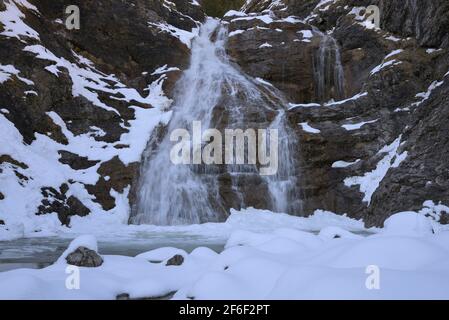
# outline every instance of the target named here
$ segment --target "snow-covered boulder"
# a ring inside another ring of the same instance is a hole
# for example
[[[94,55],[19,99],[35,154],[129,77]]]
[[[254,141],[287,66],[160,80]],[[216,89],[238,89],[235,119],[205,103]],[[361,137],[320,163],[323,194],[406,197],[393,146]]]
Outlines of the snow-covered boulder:
[[[419,236],[423,236],[428,235],[433,233],[433,229],[430,220],[423,215],[415,212],[401,212],[392,216],[385,221],[383,233],[394,235]]]
[[[68,248],[61,256],[56,263],[63,263],[65,259],[66,264],[82,267],[98,267],[102,265],[103,261],[102,257],[97,253],[98,249],[96,237],[89,235],[85,235],[77,238],[72,241]]]

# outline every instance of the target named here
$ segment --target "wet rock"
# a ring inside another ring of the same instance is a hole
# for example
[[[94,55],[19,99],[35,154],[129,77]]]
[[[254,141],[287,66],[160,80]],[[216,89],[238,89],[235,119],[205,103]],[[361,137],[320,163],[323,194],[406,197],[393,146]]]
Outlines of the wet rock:
[[[85,247],[79,247],[73,252],[69,254],[66,258],[67,264],[80,267],[84,267],[93,268],[101,266],[103,264],[103,260],[101,256],[96,252]]]
[[[166,266],[178,266],[182,265],[184,261],[184,257],[181,255],[175,255],[167,261]]]

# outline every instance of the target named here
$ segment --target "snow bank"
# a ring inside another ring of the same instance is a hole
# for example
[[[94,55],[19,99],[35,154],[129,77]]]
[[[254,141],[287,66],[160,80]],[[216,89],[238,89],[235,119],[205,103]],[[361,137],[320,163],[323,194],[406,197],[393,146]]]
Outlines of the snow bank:
[[[430,220],[423,215],[415,212],[404,212],[393,215],[384,222],[384,233],[388,234],[399,235],[407,235],[412,236],[417,234],[420,235],[429,235],[433,233],[433,229]]]
[[[0,299],[115,299],[118,294],[129,294],[131,298],[162,297],[174,293],[173,299],[449,299],[449,230],[433,233],[429,220],[421,214],[405,212],[393,216],[387,220],[385,229],[370,235],[355,234],[349,230],[359,224],[344,217],[332,217],[329,213],[319,212],[310,218],[300,218],[249,209],[249,213],[234,213],[225,225],[240,226],[231,233],[224,251],[219,254],[207,248],[197,248],[190,254],[175,248],[162,248],[141,254],[134,258],[115,256],[103,256],[104,264],[97,268],[79,268],[80,289],[69,289],[64,285],[68,276],[65,263],[58,263],[41,270],[21,269],[0,274]],[[62,257],[80,245],[96,250],[96,239],[91,236],[84,236],[72,242]],[[164,261],[179,253],[185,258],[182,266],[165,266]],[[300,229],[319,226],[319,234]],[[251,231],[252,221],[259,221],[258,231]]]

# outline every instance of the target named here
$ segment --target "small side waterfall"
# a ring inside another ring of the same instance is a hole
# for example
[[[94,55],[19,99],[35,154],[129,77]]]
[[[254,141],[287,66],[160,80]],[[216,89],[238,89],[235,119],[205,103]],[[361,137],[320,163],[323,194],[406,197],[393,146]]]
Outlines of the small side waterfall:
[[[316,84],[316,98],[319,102],[324,103],[333,100],[342,100],[345,96],[345,90],[344,83],[345,83],[343,67],[341,61],[340,49],[336,41],[332,36],[323,33],[317,29],[313,30],[322,36],[319,49],[314,60],[314,65]]]
[[[253,206],[280,212],[297,213],[300,209],[300,201],[292,200],[298,198],[297,183],[297,166],[292,152],[296,149],[284,111],[286,103],[275,89],[260,83],[244,74],[228,60],[224,47],[228,32],[217,20],[209,19],[201,28],[199,36],[193,41],[190,66],[176,85],[172,119],[160,136],[151,141],[145,153],[136,198],[136,203],[132,210],[130,223],[139,224],[171,225],[204,223],[224,220],[230,208],[241,208]],[[279,130],[279,168],[277,174],[272,176],[259,176],[257,165],[252,164],[238,165],[174,165],[170,160],[170,152],[174,144],[170,139],[170,133],[177,129],[185,129],[192,133],[192,125],[193,121],[201,121],[202,129],[215,128],[219,130],[230,129],[265,128],[275,128]]]

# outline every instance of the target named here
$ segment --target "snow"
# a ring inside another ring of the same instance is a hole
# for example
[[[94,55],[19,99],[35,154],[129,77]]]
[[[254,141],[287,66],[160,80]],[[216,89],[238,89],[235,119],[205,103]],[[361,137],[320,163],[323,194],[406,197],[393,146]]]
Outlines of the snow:
[[[65,69],[72,80],[72,95],[83,96],[97,106],[111,112],[119,114],[117,110],[101,101],[97,92],[101,92],[113,99],[123,100],[129,103],[129,108],[134,109],[135,119],[121,123],[127,130],[118,141],[111,143],[95,140],[96,137],[105,135],[104,129],[91,126],[91,131],[84,134],[74,135],[59,114],[53,111],[46,113],[50,120],[60,128],[69,144],[62,144],[53,140],[49,134],[35,134],[35,140],[29,145],[23,144],[23,138],[13,123],[6,118],[7,112],[0,112],[0,133],[4,139],[0,147],[0,154],[8,155],[27,166],[23,168],[5,162],[0,165],[0,192],[6,196],[0,203],[0,218],[8,223],[8,228],[0,229],[0,239],[13,239],[29,235],[50,235],[63,229],[56,215],[35,216],[43,197],[41,187],[52,187],[58,190],[61,184],[72,181],[67,196],[75,196],[88,208],[93,212],[87,221],[94,218],[105,225],[119,225],[126,223],[129,207],[127,196],[128,188],[121,194],[112,189],[111,194],[116,200],[117,207],[109,211],[105,211],[86,190],[84,184],[96,184],[99,178],[98,168],[103,163],[117,156],[126,165],[140,160],[152,131],[159,123],[167,124],[171,117],[171,111],[166,111],[173,102],[165,96],[162,88],[167,72],[174,71],[174,68],[159,68],[154,74],[159,75],[159,79],[149,84],[146,90],[146,96],[142,96],[136,89],[127,87],[114,75],[107,75],[97,70],[92,62],[86,58],[72,52],[75,63],[59,57],[41,45],[27,45],[24,50],[33,54],[36,59],[47,60],[52,64],[45,68],[57,78]],[[94,161],[100,161],[94,166],[84,170],[74,170],[70,167],[59,162],[59,150],[71,152]],[[0,82],[7,81],[14,77],[28,85],[33,85],[32,81],[20,76],[20,71],[11,65],[0,65]],[[148,107],[133,106],[132,101],[140,102]],[[29,179],[18,179],[16,172]],[[37,94],[37,92],[28,90],[24,94]],[[119,149],[115,145],[127,146]]]
[[[388,172],[392,168],[397,168],[407,156],[407,152],[405,151],[398,155],[398,150],[401,144],[401,136],[391,143],[391,144],[384,147],[378,152],[378,155],[387,154],[378,163],[376,167],[373,171],[365,173],[364,176],[351,177],[344,179],[344,184],[348,187],[358,185],[360,186],[360,190],[364,195],[363,201],[368,203],[369,206],[373,195]]]
[[[388,36],[384,39],[386,39],[394,42],[398,42],[402,40],[401,38],[396,37],[392,35]]]
[[[254,20],[256,19],[261,21],[266,24],[270,24],[275,21],[273,19],[270,15],[258,15],[256,16],[249,16],[239,17],[232,20],[232,22],[239,21],[249,21]]]
[[[368,121],[352,124],[348,124],[342,125],[343,128],[348,131],[352,131],[357,130],[363,127],[364,125],[369,124],[375,123],[379,121],[379,119],[375,119],[375,120]]]
[[[293,24],[299,23],[303,23],[305,21],[298,19],[299,18],[292,16],[290,16],[280,20],[281,22],[285,22]]]
[[[157,262],[165,262],[176,255],[179,255],[185,257],[187,256],[187,254],[184,250],[173,248],[159,248],[148,252],[137,255],[136,258],[140,258],[150,262],[156,263]]]
[[[0,23],[4,25],[4,30],[0,34],[1,35],[8,37],[16,38],[23,41],[30,39],[40,40],[38,32],[33,29],[24,22],[23,20],[25,17],[24,13],[20,10],[21,7],[29,9],[37,12],[37,8],[32,5],[26,0],[12,0],[8,2],[5,2],[6,10],[0,12]]]
[[[261,78],[258,77],[254,79],[256,80],[256,81],[266,86],[273,87],[273,85],[269,82]]]
[[[289,103],[289,109],[287,110],[293,110],[297,108],[308,108],[315,107],[319,107],[322,105],[315,103],[301,104],[297,104]]]
[[[366,15],[367,14],[361,15],[361,12],[366,10],[366,8],[364,7],[355,7],[347,14],[350,15],[355,15],[355,19],[359,25],[360,25],[367,29],[371,30],[375,30],[377,29],[375,24],[371,21],[368,21]]]
[[[165,74],[166,73],[176,71],[180,71],[180,69],[176,67],[168,67],[168,65],[165,65],[157,69],[151,74],[152,76],[157,75]]]
[[[231,10],[227,12],[224,16],[225,17],[243,17],[247,16],[247,14],[241,11]]]
[[[274,22],[288,23],[292,24],[303,23],[303,20],[301,20],[294,16],[289,16],[281,19],[277,19],[275,20],[271,14],[265,14],[257,15],[253,14],[249,15],[243,14],[235,14],[235,12],[231,12],[231,15],[228,15],[228,17],[237,17],[231,20],[232,22],[245,21],[257,20],[261,21],[265,24],[268,25]],[[267,11],[265,11],[269,13],[271,12]]]
[[[399,112],[406,112],[410,111],[410,108],[406,107],[404,108],[397,108],[393,111],[396,113]]]
[[[385,57],[384,60],[387,60],[389,58],[399,54],[405,51],[402,49],[398,49],[393,51]]]
[[[398,61],[394,59],[395,60],[390,60],[381,64],[377,66],[372,70],[371,70],[370,74],[373,75],[379,72],[384,69],[388,68],[389,67],[398,65],[402,63],[401,61]]]
[[[428,92],[423,92],[416,94],[416,98],[420,98],[420,101],[413,103],[412,106],[419,106],[429,99],[433,91],[443,84],[445,82],[443,81],[435,81],[433,82],[432,82],[427,91]]]
[[[258,47],[261,48],[269,48],[274,47],[272,45],[266,42],[267,43],[265,43]]]
[[[428,48],[430,49],[426,49],[426,53],[429,54],[433,54],[433,53],[442,51],[444,49],[438,48],[439,49],[432,48]]]
[[[72,241],[68,247],[62,254],[56,263],[64,263],[65,259],[73,252],[78,248],[80,247],[84,247],[86,248],[97,252],[98,250],[98,246],[96,238],[92,235],[85,235],[77,237],[75,240]]]
[[[312,127],[306,122],[302,123],[299,124],[302,126],[303,131],[314,134],[317,134],[321,132],[321,131],[317,129]]]
[[[330,5],[337,1],[335,0],[320,0],[320,1],[316,6],[314,10],[318,10],[323,12],[327,11],[330,7]]]
[[[154,27],[160,30],[160,32],[164,32],[168,33],[172,36],[177,38],[189,48],[191,48],[191,42],[194,37],[198,34],[199,28],[193,28],[190,32],[176,27],[172,25],[165,23],[156,23],[150,22],[147,24],[151,27]]]
[[[417,234],[424,235],[431,235],[433,231],[432,225],[429,219],[427,219],[424,215],[414,212],[402,212],[389,217],[384,223],[384,233],[391,235],[412,236]]]
[[[305,42],[311,42],[311,40],[309,39],[313,38],[313,34],[311,30],[302,30],[297,32],[302,35],[302,40],[300,41]]]
[[[228,36],[228,37],[232,37],[243,33],[246,31],[244,30],[237,30],[230,32]]]
[[[64,257],[79,246],[85,246],[96,249],[96,239],[92,236],[83,236],[74,240],[58,261],[53,265],[40,270],[21,269],[0,273],[0,299],[115,299],[118,294],[129,294],[131,298],[154,298],[174,294],[173,299],[216,299],[227,300],[252,299],[448,299],[449,243],[449,231],[434,229],[424,214],[413,212],[403,212],[392,216],[385,223],[385,228],[372,231],[363,235],[354,233],[350,226],[357,222],[338,223],[343,217],[334,220],[321,217],[301,218],[275,214],[251,209],[246,213],[234,213],[239,219],[248,214],[256,216],[246,221],[247,230],[242,224],[230,233],[224,251],[217,253],[207,248],[199,247],[189,254],[182,250],[170,247],[157,249],[132,257],[102,255],[104,264],[97,268],[79,268],[79,289],[66,287],[67,279],[72,276]],[[166,266],[165,261],[177,254],[183,255],[184,261],[181,266]],[[274,222],[268,229],[253,230],[250,223],[262,217],[267,226]],[[318,233],[302,230],[305,225],[313,225],[313,221],[320,221]],[[378,285],[373,287],[373,276]]]
[[[15,76],[21,81],[30,86],[34,85],[34,82],[30,80],[23,77],[19,76],[20,71],[16,69],[13,65],[4,65],[0,64],[0,84],[1,84],[11,79],[11,76]]]
[[[364,93],[359,93],[354,96],[347,99],[346,99],[339,101],[326,103],[325,106],[329,106],[340,105],[346,103],[350,101],[354,101],[366,96],[368,96],[368,92],[362,92]]]
[[[360,163],[361,159],[357,159],[357,160],[353,162],[339,161],[335,162],[332,164],[332,168],[346,168],[358,163],[359,161]]]

